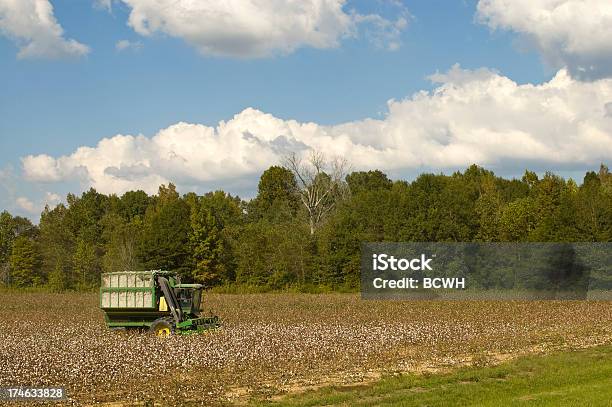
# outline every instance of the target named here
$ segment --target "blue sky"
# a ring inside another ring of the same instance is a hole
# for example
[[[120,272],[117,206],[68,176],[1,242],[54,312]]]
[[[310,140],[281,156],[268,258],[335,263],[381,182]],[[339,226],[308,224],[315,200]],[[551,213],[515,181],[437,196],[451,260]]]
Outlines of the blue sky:
[[[548,84],[564,68],[576,92],[596,92],[604,107],[610,94],[607,75],[580,78],[575,61],[584,61],[584,55],[545,48],[549,34],[527,29],[501,15],[493,0],[483,2],[490,9],[478,12],[478,1],[408,0],[401,3],[393,1],[339,1],[346,15],[377,16],[378,21],[395,22],[402,15],[408,24],[391,34],[370,21],[356,23],[351,36],[338,35],[337,44],[321,47],[299,44],[294,49],[277,51],[265,56],[215,55],[201,51],[208,40],[194,39],[166,27],[145,35],[127,21],[143,1],[110,1],[110,10],[93,1],[51,0],[53,16],[64,31],[60,39],[72,39],[89,48],[87,53],[77,55],[18,57],[21,48],[32,39],[8,23],[11,0],[0,0],[0,34],[0,61],[0,167],[2,171],[0,209],[35,217],[46,198],[94,186],[107,192],[121,193],[128,187],[138,186],[138,181],[106,184],[92,175],[94,170],[72,156],[81,145],[95,148],[100,141],[119,134],[151,137],[179,121],[213,127],[250,107],[281,121],[314,122],[333,139],[346,136],[338,125],[356,123],[369,118],[382,123],[393,114],[387,102],[396,99],[398,113],[414,114],[416,103],[409,98],[416,92],[451,86],[450,92],[474,92],[460,78],[462,72],[470,77],[468,83],[499,83],[501,78],[514,82],[513,92],[524,92],[520,86]],[[201,191],[220,186],[247,195],[256,188],[256,177],[266,163],[250,163],[248,145],[239,148],[248,163],[231,163],[227,179],[214,173],[200,177],[187,174],[193,167],[171,170],[150,169],[146,182],[175,181],[185,189],[192,187]],[[528,156],[505,157],[483,152],[472,157],[504,172],[520,171],[529,162],[538,167],[578,173],[608,156],[607,145],[602,157],[564,157],[564,150],[550,163],[541,151]],[[438,158],[423,162],[410,161],[387,168],[395,176],[417,173],[423,168],[441,172],[464,164],[451,155],[447,165]],[[41,160],[23,164],[22,157],[48,155],[56,175],[45,178],[45,168],[33,168]],[[138,157],[108,166],[119,170],[148,162],[142,151],[150,148],[137,145]],[[382,137],[398,138],[384,133],[364,142],[359,128],[347,135],[358,145],[373,144]],[[310,143],[295,129],[281,134],[301,145],[321,147],[321,141]],[[355,169],[374,167],[377,161],[354,159]],[[574,106],[573,95],[563,88],[566,106]],[[117,43],[123,40],[137,45],[118,51]],[[254,155],[278,154],[273,144],[266,152],[252,151]],[[609,120],[592,125],[606,134]],[[427,77],[437,72],[444,77],[435,84]],[[445,128],[452,129],[454,122],[445,112]],[[417,131],[441,124],[420,123]],[[491,123],[470,124],[471,128],[492,127]],[[380,162],[405,156],[400,151]],[[400,44],[396,50],[389,50],[389,42]],[[516,124],[521,133],[529,133],[520,123]],[[86,168],[75,176],[74,166]],[[426,131],[421,137],[426,140],[432,135]],[[71,164],[58,161],[67,156]],[[482,96],[474,104],[482,107]],[[262,142],[274,143],[261,135]],[[596,83],[601,87],[583,89]],[[452,75],[453,64],[460,64]],[[571,32],[563,39],[571,41]],[[222,165],[212,160],[210,166]],[[216,137],[225,137],[220,130]]]

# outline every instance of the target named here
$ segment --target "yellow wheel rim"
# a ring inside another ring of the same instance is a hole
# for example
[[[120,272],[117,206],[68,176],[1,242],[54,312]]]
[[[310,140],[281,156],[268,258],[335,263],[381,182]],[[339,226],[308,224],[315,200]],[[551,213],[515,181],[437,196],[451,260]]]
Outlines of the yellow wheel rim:
[[[155,333],[157,337],[166,337],[170,336],[171,332],[169,328],[165,327],[161,327],[157,329]]]

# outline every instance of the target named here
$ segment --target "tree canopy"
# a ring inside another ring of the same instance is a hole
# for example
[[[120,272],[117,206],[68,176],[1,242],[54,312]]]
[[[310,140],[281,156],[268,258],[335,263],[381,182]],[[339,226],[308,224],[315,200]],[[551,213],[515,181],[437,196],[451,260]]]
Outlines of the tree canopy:
[[[0,284],[7,286],[47,286],[55,290],[95,288],[102,272],[136,269],[167,269],[176,271],[186,280],[213,286],[240,284],[269,289],[324,287],[331,289],[353,289],[359,286],[360,245],[363,241],[534,242],[612,241],[612,175],[604,164],[599,170],[586,173],[580,185],[551,173],[540,176],[528,170],[521,179],[504,179],[476,165],[450,175],[422,174],[413,181],[391,180],[380,170],[345,173],[345,162],[326,162],[317,155],[310,164],[295,160],[285,167],[273,166],[262,173],[256,196],[248,202],[222,191],[180,195],[173,184],[161,185],[157,194],[149,197],[144,191],[129,191],[121,196],[100,194],[92,188],[79,196],[68,194],[65,204],[43,210],[38,225],[6,212],[0,213]]]

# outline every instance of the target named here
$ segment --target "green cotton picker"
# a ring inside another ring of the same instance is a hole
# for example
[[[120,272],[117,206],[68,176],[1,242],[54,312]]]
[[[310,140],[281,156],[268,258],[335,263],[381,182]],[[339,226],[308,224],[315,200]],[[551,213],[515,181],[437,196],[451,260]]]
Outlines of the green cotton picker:
[[[106,324],[110,329],[145,328],[157,336],[168,336],[174,334],[185,334],[202,332],[220,327],[220,320],[218,316],[203,316],[200,312],[203,286],[199,284],[181,284],[178,276],[172,272],[157,270],[150,271],[126,271],[101,274],[100,306],[105,315]]]

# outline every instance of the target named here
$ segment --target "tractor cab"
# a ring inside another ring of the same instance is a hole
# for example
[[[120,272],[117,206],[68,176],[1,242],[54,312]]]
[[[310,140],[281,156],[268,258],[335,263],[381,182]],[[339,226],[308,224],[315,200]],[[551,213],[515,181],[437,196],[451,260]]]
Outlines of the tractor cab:
[[[179,306],[184,314],[199,317],[201,302],[203,286],[199,284],[179,284],[174,285],[174,290]]]

